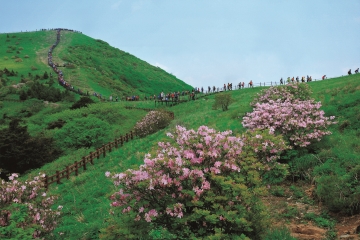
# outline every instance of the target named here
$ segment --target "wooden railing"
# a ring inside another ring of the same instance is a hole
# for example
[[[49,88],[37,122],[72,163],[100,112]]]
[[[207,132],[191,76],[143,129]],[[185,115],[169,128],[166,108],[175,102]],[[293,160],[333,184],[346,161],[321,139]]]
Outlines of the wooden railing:
[[[51,176],[45,175],[44,182],[44,186],[47,190],[50,184],[55,183],[61,183],[60,181],[65,178],[68,179],[72,173],[75,173],[75,176],[78,176],[80,169],[86,170],[89,163],[92,165],[94,164],[94,160],[95,158],[99,159],[101,155],[106,158],[106,151],[111,152],[114,148],[118,148],[119,146],[123,146],[124,143],[134,139],[133,131],[129,131],[131,132],[126,134],[125,135],[115,139],[114,141],[103,145],[101,148],[96,149],[96,151],[92,152],[88,155],[84,157],[79,161],[75,161],[74,164],[66,166],[63,170],[59,171],[52,175]]]
[[[89,164],[94,165],[94,158],[99,159],[101,156],[106,157],[106,153],[111,151],[115,148],[121,147],[124,143],[134,139],[135,135],[133,131],[129,131],[131,132],[126,134],[115,139],[113,142],[110,142],[97,149],[93,152],[89,153],[89,155],[82,157],[80,161],[76,161],[72,164],[67,166],[62,170],[58,171],[54,174],[50,176],[45,175],[44,182],[44,186],[47,191],[49,186],[53,183],[61,184],[61,179],[69,179],[73,172],[75,176],[78,176],[79,170],[84,169],[82,170],[87,170],[87,165]],[[138,109],[146,111],[156,111],[156,109],[142,108],[132,107],[128,106],[124,108],[131,109]],[[170,115],[171,119],[174,119],[174,113],[170,111],[164,111]]]
[[[122,147],[125,142],[129,142],[130,140],[134,139],[134,135],[133,131],[129,131],[131,132],[126,134],[125,135],[115,139],[114,141],[103,145],[101,148],[96,149],[96,151],[92,152],[88,155],[84,157],[82,157],[80,161],[75,161],[74,164],[66,166],[63,170],[59,171],[55,171],[57,172],[51,176],[45,175],[44,182],[44,186],[47,190],[49,186],[49,185],[53,183],[60,183],[60,180],[64,178],[69,179],[71,174],[74,173],[76,177],[79,173],[79,169],[83,168],[83,170],[86,170],[86,165],[90,163],[90,164],[94,165],[94,160],[95,158],[99,159],[101,155],[106,158],[106,151],[110,152],[115,148]]]

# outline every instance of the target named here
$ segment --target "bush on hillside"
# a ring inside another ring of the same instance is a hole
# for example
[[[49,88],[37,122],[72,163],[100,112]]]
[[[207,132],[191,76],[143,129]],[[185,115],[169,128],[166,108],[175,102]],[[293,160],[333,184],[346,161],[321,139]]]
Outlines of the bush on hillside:
[[[74,103],[70,108],[70,109],[74,110],[72,109],[77,109],[82,107],[86,107],[90,104],[95,103],[91,98],[87,97],[81,97],[81,99]]]
[[[156,132],[168,126],[172,119],[169,114],[169,113],[159,110],[161,111],[150,111],[141,121],[137,122],[134,128],[135,135],[140,137],[144,137],[148,135]]]
[[[72,121],[67,123],[60,129],[56,131],[55,135],[58,145],[63,149],[74,149],[96,147],[101,147],[101,145],[109,141],[108,136],[111,128],[109,124],[97,118],[91,116],[85,118],[75,119]]]
[[[33,137],[28,133],[27,126],[20,126],[20,119],[14,119],[9,122],[9,127],[4,129],[0,130],[0,168],[4,170],[0,175],[3,179],[6,175],[6,173],[13,173],[11,172],[23,173],[28,170],[40,167],[40,166],[57,158],[62,153],[54,147],[54,139],[41,136]]]
[[[337,123],[332,121],[335,117],[325,117],[324,111],[320,110],[321,105],[320,101],[316,103],[312,100],[302,101],[296,99],[292,101],[287,100],[283,101],[279,99],[277,101],[269,100],[268,103],[256,103],[253,112],[247,114],[243,119],[242,123],[244,127],[251,129],[269,129],[274,132],[285,136],[289,142],[291,146],[305,147],[311,144],[311,141],[315,140],[320,141],[323,136],[331,134],[331,132],[327,130],[327,126]]]
[[[228,106],[233,102],[230,91],[229,93],[223,93],[215,95],[215,101],[212,107],[212,108],[216,110],[216,108],[217,110],[220,106],[224,112],[225,111],[228,110]]]
[[[147,154],[142,165],[136,170],[130,169],[122,173],[112,175],[115,186],[119,186],[120,190],[111,196],[113,211],[119,210],[127,221],[120,226],[108,228],[106,231],[113,233],[115,238],[127,238],[131,236],[137,236],[138,228],[150,230],[160,228],[171,234],[176,235],[178,239],[189,239],[213,237],[220,236],[225,239],[236,237],[258,239],[267,228],[267,215],[266,210],[259,197],[266,193],[266,188],[261,180],[261,175],[273,169],[284,170],[283,166],[275,162],[279,155],[286,147],[283,140],[278,136],[257,133],[254,137],[246,134],[242,137],[231,136],[231,131],[218,132],[203,125],[196,131],[177,126],[175,135],[167,134],[173,140],[169,142],[158,142],[159,148],[155,157]],[[112,176],[107,171],[106,176]]]
[[[259,93],[257,95],[253,101],[251,106],[255,106],[258,103],[269,103],[269,101],[276,101],[280,100],[280,102],[299,100],[302,101],[311,100],[311,95],[312,93],[308,85],[308,84],[299,83],[296,83],[292,84],[288,84],[284,86],[279,86],[275,87],[275,86],[263,90]]]
[[[0,239],[25,239],[42,238],[46,234],[52,232],[55,228],[61,212],[62,206],[58,206],[56,210],[52,210],[52,205],[57,198],[44,192],[43,183],[44,174],[41,174],[33,179],[22,181],[18,179],[18,174],[13,173],[9,178],[9,181],[0,180]]]
[[[311,92],[307,84],[289,84],[285,86],[274,87],[264,90],[256,97],[252,104],[254,108],[252,112],[247,114],[243,119],[242,123],[244,127],[251,129],[269,129],[279,134],[283,134],[292,146],[306,147],[314,140],[320,141],[323,136],[331,134],[331,132],[327,130],[327,126],[336,123],[332,121],[335,117],[325,117],[324,111],[320,110],[321,104],[320,102],[316,102],[310,98]]]

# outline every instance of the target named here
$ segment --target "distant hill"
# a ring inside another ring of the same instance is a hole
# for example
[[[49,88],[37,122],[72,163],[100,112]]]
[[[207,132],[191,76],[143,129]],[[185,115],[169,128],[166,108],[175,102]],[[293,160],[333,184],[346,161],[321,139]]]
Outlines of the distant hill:
[[[120,50],[111,46],[107,43],[101,40],[97,40],[77,32],[62,30],[61,37],[59,45],[53,50],[53,62],[61,66],[67,63],[66,67],[60,67],[64,74],[64,79],[76,88],[80,88],[83,91],[96,92],[106,96],[148,95],[158,94],[162,91],[166,92],[175,91],[190,90],[191,86],[158,67],[153,66],[129,53]],[[16,83],[29,76],[29,74],[42,76],[45,71],[52,72],[51,68],[47,64],[47,55],[49,47],[56,42],[56,30],[50,30],[48,31],[24,32],[4,34],[0,34],[0,70],[6,68],[15,72],[17,76],[11,78],[9,83]]]

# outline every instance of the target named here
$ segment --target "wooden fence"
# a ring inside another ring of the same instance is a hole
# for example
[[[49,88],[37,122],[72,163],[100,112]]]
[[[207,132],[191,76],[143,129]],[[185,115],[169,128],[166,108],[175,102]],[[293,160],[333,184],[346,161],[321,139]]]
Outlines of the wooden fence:
[[[58,171],[54,174],[50,176],[45,175],[44,182],[44,186],[47,191],[49,186],[53,183],[61,184],[61,179],[69,179],[71,174],[74,173],[77,177],[80,169],[86,170],[88,164],[94,165],[94,158],[99,159],[101,156],[106,157],[106,152],[111,152],[115,148],[121,147],[124,143],[134,139],[135,135],[133,131],[129,131],[131,132],[126,134],[115,139],[113,142],[110,142],[97,149],[93,152],[86,156],[82,157],[80,161],[76,161],[72,164],[67,166],[62,170]],[[128,106],[124,108],[131,109],[138,109],[146,111],[153,111],[156,109],[140,108]],[[164,111],[170,115],[171,119],[174,119],[174,113],[170,111]]]
[[[99,159],[101,155],[106,156],[106,151],[111,152],[114,148],[118,148],[119,146],[123,146],[124,143],[129,141],[133,139],[134,137],[133,131],[130,131],[130,133],[128,133],[123,136],[121,136],[113,141],[103,145],[101,148],[96,149],[96,151],[92,152],[88,155],[84,157],[79,161],[75,161],[74,164],[66,166],[63,170],[59,171],[55,171],[57,172],[51,176],[45,175],[44,181],[44,185],[45,189],[48,189],[49,185],[53,183],[60,183],[61,179],[65,179],[63,178],[69,179],[70,175],[74,172],[77,177],[79,173],[79,169],[83,168],[83,170],[87,170],[87,164],[94,164],[94,160],[95,158]]]

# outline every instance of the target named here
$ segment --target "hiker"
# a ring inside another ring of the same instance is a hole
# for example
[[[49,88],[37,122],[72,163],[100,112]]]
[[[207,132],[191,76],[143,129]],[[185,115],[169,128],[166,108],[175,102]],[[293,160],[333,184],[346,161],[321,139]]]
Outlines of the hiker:
[[[299,83],[299,76],[297,76],[296,81],[297,82]]]
[[[283,78],[281,77],[280,81],[280,85],[283,85]]]
[[[353,74],[351,73],[351,69],[349,69],[348,74],[349,75]]]
[[[326,77],[326,75],[323,75],[322,78],[323,81]]]
[[[249,87],[253,87],[253,83],[251,79],[248,85]]]
[[[358,67],[355,71],[355,74],[359,73],[359,69]]]
[[[224,88],[223,86],[224,91],[226,91],[226,84],[224,84]]]

